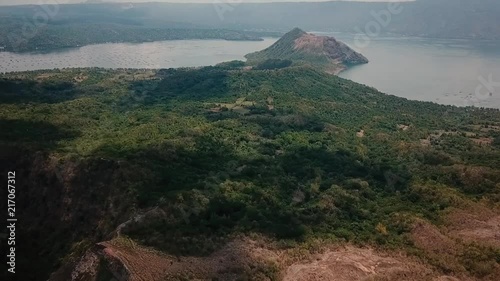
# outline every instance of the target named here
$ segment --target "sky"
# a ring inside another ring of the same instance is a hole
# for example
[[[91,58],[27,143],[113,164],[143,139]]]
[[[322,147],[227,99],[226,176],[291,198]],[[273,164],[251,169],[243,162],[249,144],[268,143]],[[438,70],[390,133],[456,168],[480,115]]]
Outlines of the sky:
[[[226,3],[248,2],[318,2],[333,1],[331,0],[107,0],[104,2],[128,2],[126,3],[135,2],[159,2],[182,3],[192,2],[201,3],[221,3],[228,2]],[[0,5],[10,5],[33,4],[53,4],[58,3],[62,4],[67,3],[76,3],[85,2],[85,0],[0,0]],[[336,0],[339,1],[352,1],[375,2],[396,2],[413,1],[411,0]]]

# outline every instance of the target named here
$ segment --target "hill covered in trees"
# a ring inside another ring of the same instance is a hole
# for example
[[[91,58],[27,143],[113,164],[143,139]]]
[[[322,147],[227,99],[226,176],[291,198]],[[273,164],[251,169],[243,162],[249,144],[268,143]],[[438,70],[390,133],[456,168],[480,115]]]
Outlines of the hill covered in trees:
[[[332,74],[337,74],[348,66],[359,64],[368,63],[368,59],[356,52],[346,45],[332,37],[320,36],[309,34],[298,28],[296,28],[287,33],[271,46],[264,50],[249,54],[245,56],[249,65],[261,63],[267,60],[282,60],[295,62],[297,64],[313,64],[315,68],[321,69]]]
[[[193,69],[133,70],[75,69],[5,74],[0,77],[0,144],[2,156],[1,171],[16,170],[20,222],[19,271],[24,280],[47,280],[69,280],[71,275],[92,280],[108,280],[113,276],[132,281],[138,274],[147,280],[186,280],[198,278],[280,280],[290,266],[326,249],[327,245],[364,245],[389,253],[403,252],[426,268],[404,273],[416,280],[431,280],[446,275],[465,280],[498,280],[500,254],[495,223],[500,213],[500,112],[496,110],[454,107],[414,101],[383,94],[371,88],[303,66],[287,66],[277,69],[250,70],[242,63],[232,62],[217,66]],[[252,249],[260,249],[260,255],[234,245],[239,236],[252,240]]]
[[[38,51],[48,51],[61,48],[78,47],[92,44],[129,42],[134,43],[169,40],[200,39],[213,39],[258,41],[263,40],[261,36],[277,36],[281,34],[274,32],[250,31],[238,29],[219,28],[191,23],[187,21],[176,22],[165,17],[149,18],[146,14],[152,9],[130,8],[112,4],[52,5],[48,4],[39,6],[25,6],[3,7],[0,11],[0,46],[5,51],[19,52]]]

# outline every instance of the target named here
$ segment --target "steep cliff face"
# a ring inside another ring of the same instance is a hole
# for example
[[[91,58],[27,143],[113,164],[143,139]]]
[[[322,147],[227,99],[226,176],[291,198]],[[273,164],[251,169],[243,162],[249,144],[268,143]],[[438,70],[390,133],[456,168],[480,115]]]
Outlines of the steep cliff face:
[[[74,160],[68,159],[62,160],[43,152],[34,152],[16,147],[2,147],[0,170],[3,175],[12,170],[16,172],[16,208],[18,221],[17,242],[18,257],[17,264],[19,280],[46,280],[51,272],[70,259],[70,254],[79,255],[91,245],[107,238],[116,226],[127,219],[133,207],[130,194],[124,192],[125,183],[134,169],[125,164],[103,159]],[[3,211],[5,202],[1,201]]]
[[[274,44],[265,50],[249,54],[246,57],[250,64],[256,64],[263,61],[272,59],[291,60],[296,63],[305,64],[311,64],[324,70],[329,73],[336,74],[351,65],[368,63],[368,59],[361,54],[353,50],[348,46],[332,37],[318,36],[304,32],[304,31],[298,28],[296,28],[286,34]]]

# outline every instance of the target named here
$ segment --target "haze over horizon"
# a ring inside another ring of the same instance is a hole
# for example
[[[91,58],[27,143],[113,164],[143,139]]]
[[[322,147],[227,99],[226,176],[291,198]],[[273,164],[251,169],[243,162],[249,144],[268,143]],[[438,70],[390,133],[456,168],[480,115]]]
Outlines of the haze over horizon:
[[[134,0],[130,1],[124,0],[104,0],[101,2],[114,3],[143,3],[152,2],[175,3],[237,3],[237,1],[225,0],[183,0],[185,1],[177,0]],[[0,0],[0,5],[15,5],[38,4],[67,4],[84,3],[88,1],[84,0]],[[368,2],[410,2],[416,0],[242,0],[241,3],[252,3],[287,2],[331,2],[335,1]]]

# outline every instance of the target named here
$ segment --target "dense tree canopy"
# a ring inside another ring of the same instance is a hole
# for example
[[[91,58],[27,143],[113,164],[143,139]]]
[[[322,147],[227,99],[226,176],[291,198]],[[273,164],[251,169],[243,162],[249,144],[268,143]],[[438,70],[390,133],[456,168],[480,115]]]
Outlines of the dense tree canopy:
[[[43,151],[63,161],[76,158],[94,162],[103,159],[136,167],[134,176],[123,177],[121,188],[133,197],[139,209],[159,206],[168,211],[168,218],[129,229],[127,234],[143,243],[177,254],[207,254],[227,237],[235,233],[260,232],[277,238],[304,241],[314,237],[396,246],[406,246],[405,234],[412,217],[439,221],[439,212],[453,205],[457,196],[466,200],[485,198],[494,204],[500,201],[500,149],[498,145],[500,114],[498,110],[462,108],[408,100],[380,93],[374,89],[303,67],[290,67],[274,70],[247,70],[241,63],[233,62],[218,66],[195,69],[133,70],[78,69],[6,74],[0,77],[0,120],[1,144],[29,151]]]

